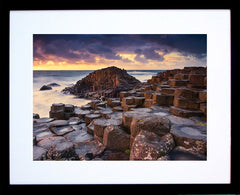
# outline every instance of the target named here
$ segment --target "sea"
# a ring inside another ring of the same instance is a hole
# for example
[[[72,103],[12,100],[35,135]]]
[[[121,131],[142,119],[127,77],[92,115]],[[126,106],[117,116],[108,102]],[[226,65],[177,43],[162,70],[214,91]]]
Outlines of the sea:
[[[90,100],[78,98],[73,95],[69,94],[63,94],[61,91],[66,87],[72,86],[79,80],[85,77],[90,73],[95,70],[84,70],[78,71],[66,70],[56,71],[34,70],[33,73],[33,113],[37,113],[41,117],[49,117],[50,106],[54,103],[72,104],[75,106],[81,106],[86,104],[90,102]],[[160,70],[129,70],[126,72],[142,82],[145,82],[153,76],[159,72],[163,72]],[[44,85],[46,85],[51,83],[57,83],[59,86],[52,87],[52,90],[48,90],[40,91],[40,88]]]

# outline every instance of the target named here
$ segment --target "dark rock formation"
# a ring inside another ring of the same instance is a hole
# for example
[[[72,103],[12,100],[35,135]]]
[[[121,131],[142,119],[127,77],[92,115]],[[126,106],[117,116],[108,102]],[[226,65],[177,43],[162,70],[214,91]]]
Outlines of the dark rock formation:
[[[87,76],[81,80],[77,81],[77,82],[74,86],[65,88],[63,91],[65,93],[70,93],[82,98],[100,98],[101,96],[108,97],[119,97],[120,92],[133,89],[135,86],[141,84],[141,82],[132,76],[128,74],[126,70],[117,68],[118,67],[111,66],[113,67],[110,67],[94,71]]]
[[[61,86],[59,84],[55,83],[51,83],[47,85],[43,85],[40,89],[40,91],[45,90],[50,90],[53,88],[51,87]]]

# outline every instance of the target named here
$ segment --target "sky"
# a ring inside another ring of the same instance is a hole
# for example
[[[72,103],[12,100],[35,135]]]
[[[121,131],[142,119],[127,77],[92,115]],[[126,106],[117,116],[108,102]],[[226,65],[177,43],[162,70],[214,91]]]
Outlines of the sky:
[[[94,70],[114,66],[128,70],[165,70],[178,68],[182,68],[186,66],[207,66],[207,38],[206,34],[111,34],[33,34],[33,70]]]

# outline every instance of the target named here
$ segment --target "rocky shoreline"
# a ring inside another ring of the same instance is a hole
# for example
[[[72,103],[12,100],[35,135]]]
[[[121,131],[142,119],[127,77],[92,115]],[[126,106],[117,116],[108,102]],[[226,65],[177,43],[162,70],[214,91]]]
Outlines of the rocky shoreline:
[[[183,69],[177,69],[165,71],[157,74],[145,83],[140,83],[133,79],[132,86],[125,86],[126,91],[118,89],[124,89],[123,84],[117,85],[118,84],[132,78],[118,76],[118,80],[122,80],[121,82],[113,83],[107,87],[99,87],[100,75],[94,72],[95,77],[91,76],[91,79],[96,81],[90,86],[95,86],[94,91],[84,88],[86,94],[94,92],[96,97],[89,104],[79,107],[69,104],[56,103],[51,106],[49,113],[49,118],[40,118],[38,114],[33,114],[33,160],[206,160],[207,156],[207,136],[206,117],[207,111],[206,107],[207,103],[206,80],[206,68],[202,67],[186,67]],[[105,78],[107,74],[103,74],[105,81],[116,80],[116,76],[110,76],[110,78]],[[111,69],[118,72],[117,68],[112,67],[103,70],[107,72]],[[105,100],[99,100],[99,96],[105,95]],[[112,91],[106,95],[106,90]],[[113,75],[108,72],[107,75]]]

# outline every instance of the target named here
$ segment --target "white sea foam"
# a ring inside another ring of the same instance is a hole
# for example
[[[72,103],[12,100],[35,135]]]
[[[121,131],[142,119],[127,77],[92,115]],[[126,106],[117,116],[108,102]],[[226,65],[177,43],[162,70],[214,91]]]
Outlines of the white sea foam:
[[[49,117],[50,108],[53,103],[57,103],[72,104],[75,106],[81,106],[86,104],[90,102],[90,100],[83,99],[77,98],[73,95],[69,94],[63,94],[61,91],[66,87],[68,87],[74,84],[79,80],[88,75],[92,71],[34,71],[33,78],[33,113],[38,113],[42,119],[42,117]],[[154,71],[130,71],[129,74],[133,76],[142,82],[144,82],[152,77]],[[39,89],[44,85],[50,84],[51,83],[56,83],[61,86],[52,87],[52,90],[48,90],[40,91]]]

